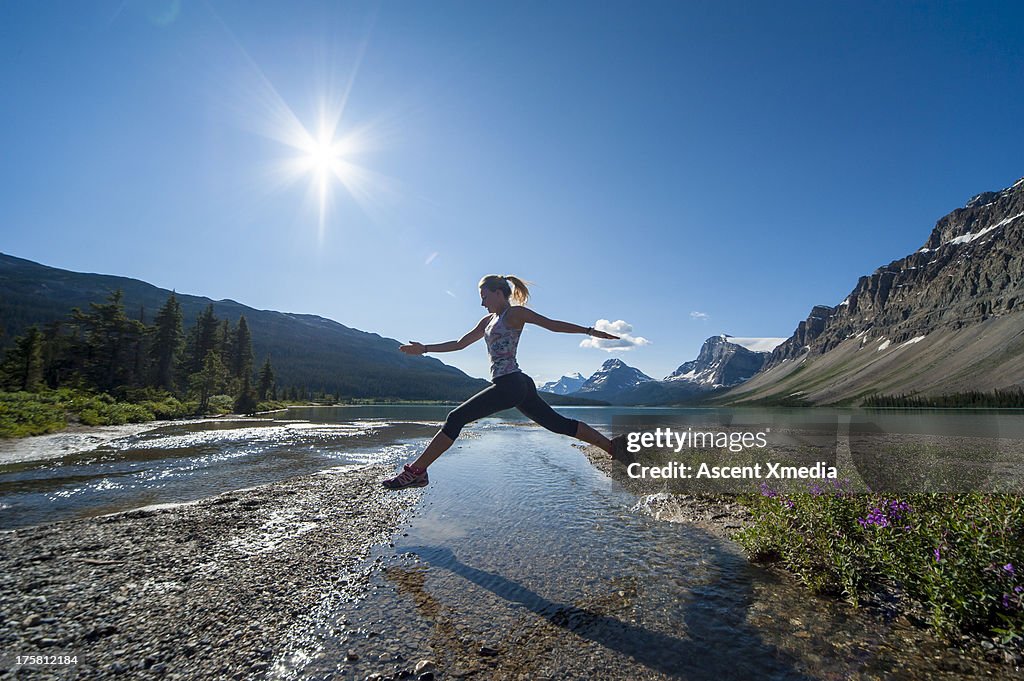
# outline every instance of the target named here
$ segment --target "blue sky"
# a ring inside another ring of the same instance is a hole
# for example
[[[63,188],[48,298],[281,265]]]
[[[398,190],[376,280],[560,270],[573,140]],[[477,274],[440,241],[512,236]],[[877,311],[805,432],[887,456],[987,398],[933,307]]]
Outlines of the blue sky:
[[[547,316],[590,325],[601,319],[624,321],[651,343],[621,353],[578,347],[581,338],[530,328],[521,343],[520,365],[538,381],[577,371],[588,375],[613,355],[659,379],[695,357],[705,337],[720,334],[787,337],[815,304],[838,304],[863,275],[922,246],[936,220],[981,191],[1005,188],[1024,175],[1024,7],[1020,3],[768,2],[575,3],[110,1],[0,4],[0,218],[3,252],[63,268],[136,277],[180,292],[234,300],[258,308],[316,314],[400,340],[439,342],[459,337],[483,315],[475,285],[482,275],[513,273],[536,283],[530,307]],[[481,344],[438,357],[478,377],[488,373]],[[336,149],[318,166],[318,147],[300,148],[300,130]],[[333,135],[320,134],[321,120],[338,121]],[[327,173],[322,201],[320,171],[333,163],[340,174]]]

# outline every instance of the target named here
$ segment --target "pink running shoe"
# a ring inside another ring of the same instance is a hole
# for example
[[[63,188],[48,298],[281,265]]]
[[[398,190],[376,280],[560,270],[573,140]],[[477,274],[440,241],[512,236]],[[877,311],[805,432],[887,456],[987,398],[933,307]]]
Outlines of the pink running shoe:
[[[417,473],[413,471],[411,465],[406,464],[402,472],[392,478],[382,481],[382,485],[387,489],[398,490],[410,487],[426,487],[429,483],[429,478],[425,470],[421,473]]]

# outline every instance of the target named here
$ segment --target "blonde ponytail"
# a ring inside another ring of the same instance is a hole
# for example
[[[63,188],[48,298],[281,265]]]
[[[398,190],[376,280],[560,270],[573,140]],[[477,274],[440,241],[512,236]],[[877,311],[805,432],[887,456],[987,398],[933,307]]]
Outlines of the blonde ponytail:
[[[525,305],[529,298],[530,294],[526,282],[519,278],[512,275],[505,275],[504,279],[510,283],[513,289],[510,299],[513,303],[520,305]]]
[[[479,288],[486,288],[491,291],[502,291],[512,304],[525,305],[530,295],[526,281],[512,275],[487,275],[479,282]]]

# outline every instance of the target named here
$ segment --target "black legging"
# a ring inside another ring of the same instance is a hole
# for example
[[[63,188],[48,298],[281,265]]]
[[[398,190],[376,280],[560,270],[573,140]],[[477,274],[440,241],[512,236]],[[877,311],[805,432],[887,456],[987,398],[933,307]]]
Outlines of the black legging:
[[[538,396],[534,381],[523,372],[515,372],[494,378],[492,384],[475,395],[448,414],[442,432],[454,441],[458,437],[463,427],[469,423],[498,412],[515,407],[526,416],[551,431],[565,435],[576,436],[579,422],[560,415]]]

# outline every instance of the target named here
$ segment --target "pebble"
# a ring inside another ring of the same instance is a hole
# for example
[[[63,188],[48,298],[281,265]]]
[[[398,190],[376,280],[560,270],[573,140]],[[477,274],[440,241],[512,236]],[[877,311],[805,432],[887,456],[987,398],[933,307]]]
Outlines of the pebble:
[[[0,534],[0,552],[5,562],[0,574],[0,630],[7,621],[3,647],[59,649],[69,645],[92,666],[79,665],[80,678],[131,677],[195,679],[264,677],[294,634],[301,632],[324,599],[340,602],[361,592],[368,578],[364,562],[371,547],[382,544],[417,500],[378,494],[379,479],[389,471],[380,465],[329,476],[305,476],[233,494],[240,501],[252,501],[250,508],[206,501],[169,512],[161,510],[64,521]],[[323,518],[315,529],[262,550],[267,519],[277,513],[296,518]],[[83,550],[98,558],[117,562],[116,569],[80,560]],[[68,619],[47,617],[47,612],[73,613]],[[45,585],[45,594],[29,592],[30,585]],[[34,558],[49,552],[54,559],[42,561]],[[182,587],[187,573],[195,578]]]
[[[427,672],[432,672],[436,667],[435,663],[429,659],[424,659],[419,661],[416,665],[414,669],[414,673],[418,675],[423,674]]]

